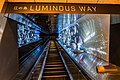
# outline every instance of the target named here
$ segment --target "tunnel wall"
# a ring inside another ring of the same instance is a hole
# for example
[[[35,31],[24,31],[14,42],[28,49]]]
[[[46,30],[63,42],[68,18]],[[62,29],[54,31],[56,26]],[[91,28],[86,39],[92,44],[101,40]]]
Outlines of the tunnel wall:
[[[70,54],[74,56],[77,54],[79,54],[83,51],[85,53],[91,54],[97,56],[99,58],[109,62],[109,37],[110,21],[110,15],[108,14],[62,14],[57,17],[59,18],[58,20],[58,30],[59,36],[58,34],[58,39],[61,43],[62,45],[66,46],[66,49],[70,48]],[[59,23],[61,23],[63,24],[59,24]],[[78,53],[75,52],[79,51],[78,52]]]
[[[116,65],[120,66],[120,61],[119,63],[120,59],[120,23],[116,23],[118,24],[111,24],[111,26],[110,33],[111,31],[110,36],[110,63],[112,63]]]
[[[18,54],[17,41],[17,37],[16,33],[17,35],[16,30],[17,32],[16,27],[16,22],[12,21],[14,20],[8,19],[7,20],[4,32],[3,33],[2,40],[1,38],[0,51],[0,79],[3,80],[9,80],[15,75],[18,70]]]
[[[110,46],[109,50],[110,48],[110,53],[109,58],[110,56],[109,60],[110,58],[110,63],[112,63],[116,65],[120,66],[120,61],[119,63],[120,59],[120,34],[119,36],[120,32],[120,15],[118,14],[111,14],[111,18],[110,16],[111,20],[110,18],[111,23],[110,28]]]
[[[87,52],[92,51],[89,53],[91,53],[96,56],[106,61],[109,61],[109,37],[110,21],[110,15],[106,14],[89,14],[84,16],[77,22],[79,23],[78,30],[79,28],[79,33],[82,38],[83,39],[85,48],[89,51]]]

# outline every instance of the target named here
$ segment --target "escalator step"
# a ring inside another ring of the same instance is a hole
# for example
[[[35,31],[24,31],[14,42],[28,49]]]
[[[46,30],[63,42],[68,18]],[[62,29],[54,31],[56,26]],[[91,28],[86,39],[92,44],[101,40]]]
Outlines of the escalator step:
[[[57,51],[57,49],[53,48],[51,48],[50,51]]]
[[[48,62],[61,62],[61,60],[55,60],[51,59],[50,61],[50,59],[46,62],[50,63]]]
[[[48,64],[44,66],[51,67],[56,66],[54,67],[58,66],[56,67],[63,66],[63,64],[59,64],[49,65],[51,64],[48,65]]]
[[[58,69],[56,70],[60,69],[64,69],[64,67],[52,67],[50,68],[44,68],[47,70],[55,70]]]
[[[59,57],[59,55],[57,54],[50,54],[48,55],[49,57],[54,56],[52,57],[57,56]]]
[[[62,77],[64,78],[60,77],[62,78],[44,78],[41,80],[71,80],[67,78],[69,77]]]
[[[62,64],[62,62],[47,62],[46,65],[48,64],[52,64],[50,65],[55,64]]]
[[[43,73],[65,73],[67,71],[62,70],[64,71],[46,71]]]
[[[57,78],[64,77],[68,77],[68,75],[51,75],[53,76],[49,75],[51,76],[43,76],[43,78]]]
[[[64,72],[58,72],[50,71],[46,71],[42,74],[45,76],[49,76],[58,75],[66,75],[68,73]],[[52,73],[47,73],[50,72]],[[45,72],[46,72],[46,73],[45,74]]]

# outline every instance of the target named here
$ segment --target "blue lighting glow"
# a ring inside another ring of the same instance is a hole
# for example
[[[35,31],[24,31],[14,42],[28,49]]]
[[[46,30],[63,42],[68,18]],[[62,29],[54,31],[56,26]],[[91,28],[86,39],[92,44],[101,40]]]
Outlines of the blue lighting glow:
[[[18,38],[18,47],[21,47],[30,43],[40,40],[40,36],[41,28],[34,23],[30,20],[24,16],[20,14],[9,14],[9,16],[8,17],[18,22],[17,26]]]
[[[79,50],[83,48],[82,44],[83,46],[83,41],[81,36],[80,36],[78,32],[79,32],[78,29],[79,28],[75,25],[77,20],[80,18],[80,14],[59,14],[57,20],[58,18],[58,25],[57,23],[58,31],[58,40],[63,44],[61,45],[65,45],[67,47],[71,47],[71,49],[72,51],[77,50]]]

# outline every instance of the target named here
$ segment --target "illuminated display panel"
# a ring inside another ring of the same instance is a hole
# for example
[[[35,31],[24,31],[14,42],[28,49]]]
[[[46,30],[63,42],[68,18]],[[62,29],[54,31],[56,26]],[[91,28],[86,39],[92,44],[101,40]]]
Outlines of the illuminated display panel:
[[[110,24],[120,23],[119,19],[119,15],[118,14],[113,15],[109,14],[59,14],[58,16],[58,20],[57,24],[58,28],[58,32],[59,34],[57,39],[58,41],[62,46],[68,53],[77,64],[85,70],[85,72],[89,74],[92,78],[92,79],[103,80],[110,79],[112,78],[117,80],[120,77],[116,77],[117,74],[119,74],[119,67],[118,69],[115,65],[114,68],[112,68],[108,65],[110,65],[109,60],[109,36]],[[104,73],[102,74],[99,73],[96,68],[98,66],[106,66],[110,69],[105,69]],[[115,76],[111,76],[110,78],[110,75],[115,75]],[[115,74],[112,73],[114,72]],[[62,21],[62,25],[61,23]]]
[[[18,46],[21,47],[30,43],[35,42],[39,40],[40,40],[40,36],[38,35],[40,35],[40,31],[36,29],[32,29],[28,26],[23,25],[19,24],[17,25],[18,27]]]
[[[41,28],[28,19],[24,16],[20,14],[9,14],[9,16],[8,17],[18,22],[17,25],[17,31],[18,35],[17,33],[18,39],[18,47],[21,47],[30,43],[35,42],[41,39],[40,36]]]
[[[66,46],[66,49],[69,48],[71,49],[72,53],[69,53],[74,56],[75,56],[74,52],[77,51],[79,52],[80,50],[84,51],[85,53],[92,54],[100,58],[106,60],[104,61],[109,61],[109,36],[110,20],[110,16],[108,13],[107,15],[105,14],[100,15],[102,14],[59,14],[58,17],[58,31],[59,35],[58,38],[62,45]],[[79,54],[81,53],[77,53]],[[61,23],[62,22],[64,23]]]

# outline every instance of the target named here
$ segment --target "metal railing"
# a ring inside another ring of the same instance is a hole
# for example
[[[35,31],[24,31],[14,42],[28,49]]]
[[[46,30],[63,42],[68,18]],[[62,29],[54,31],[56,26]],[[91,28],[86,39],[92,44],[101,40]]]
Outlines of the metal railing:
[[[78,80],[79,79],[84,80],[88,80],[86,79],[91,80],[91,79],[86,78],[87,76],[83,74],[83,70],[82,72],[81,70],[75,63],[71,58],[64,50],[60,45],[60,44],[57,43],[58,47],[62,48],[58,50],[60,51],[62,52],[60,52],[65,62],[70,74],[72,74],[69,76],[72,76],[73,80]]]
[[[68,75],[70,79],[70,80],[74,80],[71,74],[65,61],[62,55],[57,43],[55,43],[56,46],[59,54],[61,58],[65,68],[67,71]]]
[[[16,74],[11,80],[19,80],[17,79],[24,80],[29,80],[30,74],[31,76],[32,71],[40,59],[47,46],[45,45],[49,45],[46,43],[50,40],[48,40],[43,44],[44,46],[43,50],[39,51],[41,52],[37,51],[41,54],[36,54],[36,55],[35,57],[32,53],[33,52],[41,45],[36,46],[35,49],[34,48],[30,55],[22,62],[17,73]],[[29,62],[29,60],[30,60],[30,61]]]
[[[42,75],[44,70],[45,65],[48,55],[49,48],[47,48],[46,53],[46,54],[43,61],[42,68],[39,75],[38,80],[41,80],[42,79]]]
[[[45,52],[46,51],[47,51],[49,44],[49,42],[44,49],[42,53],[39,57],[38,59],[30,71],[28,75],[25,80],[30,80],[32,76],[32,72],[34,72],[36,66],[39,62],[42,56],[43,56]],[[47,42],[47,41],[46,40],[46,42]],[[45,42],[45,44],[46,44],[46,43]],[[47,53],[48,52],[46,52],[46,53]]]

